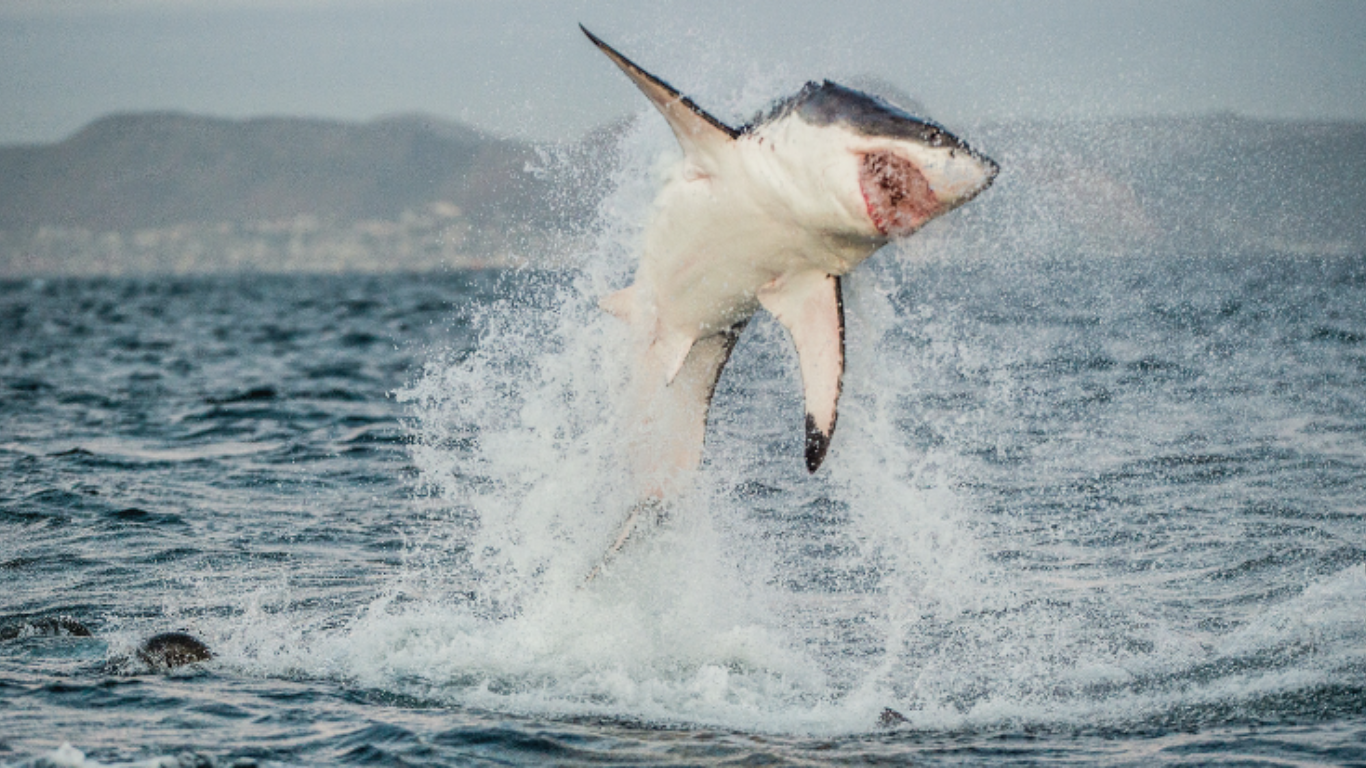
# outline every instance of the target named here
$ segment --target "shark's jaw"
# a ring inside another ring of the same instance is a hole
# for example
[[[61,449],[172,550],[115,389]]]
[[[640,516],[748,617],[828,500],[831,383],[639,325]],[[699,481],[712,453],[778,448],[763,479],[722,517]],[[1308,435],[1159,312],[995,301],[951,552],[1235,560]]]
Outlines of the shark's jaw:
[[[989,186],[1000,169],[997,164],[936,123],[916,117],[879,98],[827,81],[821,84],[809,83],[796,95],[775,109],[762,125],[746,128],[745,132],[764,132],[767,127],[788,123],[801,125],[805,130],[788,133],[808,135],[806,154],[815,159],[814,147],[839,148],[855,156],[858,187],[868,218],[883,240],[910,235],[931,220],[967,202]]]
[[[990,186],[998,171],[998,166],[992,161],[965,149],[917,148],[912,149],[919,163],[909,159],[906,152],[892,149],[878,149],[859,153],[859,187],[870,220],[880,234],[888,238],[904,237],[913,233],[930,220],[964,204]]]
[[[870,125],[852,122],[861,112],[839,122],[815,122],[800,110],[782,111],[774,121],[747,127],[736,143],[739,173],[757,193],[784,206],[794,227],[823,232],[840,241],[863,241],[861,254],[842,254],[843,269],[833,263],[821,265],[832,274],[844,274],[888,241],[913,234],[925,224],[971,200],[991,185],[1000,167],[942,128],[934,128],[928,139],[896,124],[886,126],[887,117]],[[874,128],[901,133],[874,134]]]
[[[880,151],[863,154],[859,166],[859,184],[869,218],[880,234],[890,237],[908,236],[939,213],[942,206],[926,178],[914,164],[892,152]]]

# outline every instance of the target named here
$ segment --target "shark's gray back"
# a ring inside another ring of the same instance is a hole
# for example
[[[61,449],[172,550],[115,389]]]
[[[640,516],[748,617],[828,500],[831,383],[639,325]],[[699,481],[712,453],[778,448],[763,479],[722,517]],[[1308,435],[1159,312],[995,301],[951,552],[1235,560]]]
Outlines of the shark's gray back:
[[[775,104],[769,112],[742,128],[742,132],[750,132],[770,123],[795,116],[812,125],[842,125],[862,135],[890,137],[920,142],[928,145],[967,148],[966,144],[935,122],[914,116],[881,98],[827,80],[821,83],[809,82],[796,94]]]

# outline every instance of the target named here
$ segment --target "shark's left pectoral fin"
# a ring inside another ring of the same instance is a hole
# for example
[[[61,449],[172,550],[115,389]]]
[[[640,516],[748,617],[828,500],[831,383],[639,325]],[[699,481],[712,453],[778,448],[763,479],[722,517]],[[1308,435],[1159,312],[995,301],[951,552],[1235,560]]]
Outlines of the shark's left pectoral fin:
[[[806,467],[814,473],[823,460],[835,427],[844,361],[844,328],[840,278],[817,271],[807,271],[779,278],[760,289],[758,298],[762,306],[775,316],[791,335],[797,349],[804,390],[806,413]]]
[[[580,25],[583,33],[622,70],[664,115],[685,153],[694,163],[699,161],[719,146],[730,144],[740,133],[705,111],[689,98],[684,96],[670,85],[644,70]]]

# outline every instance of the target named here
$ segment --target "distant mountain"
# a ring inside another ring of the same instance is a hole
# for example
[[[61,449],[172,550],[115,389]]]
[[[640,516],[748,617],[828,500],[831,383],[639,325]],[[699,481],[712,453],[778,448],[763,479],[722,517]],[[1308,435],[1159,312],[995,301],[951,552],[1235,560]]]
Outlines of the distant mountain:
[[[626,124],[611,124],[575,142],[547,146],[500,139],[459,124],[417,114],[359,124],[294,118],[231,120],[174,113],[111,115],[52,145],[0,147],[0,276],[144,272],[386,270],[535,262],[564,258],[563,240],[590,232],[599,204],[610,190],[615,151]],[[1255,247],[1290,253],[1366,253],[1366,124],[1271,121],[1222,116],[1012,123],[967,127],[963,135],[1000,162],[1003,172],[986,196],[917,237],[920,249],[987,256],[1132,253],[1135,246],[1183,248],[1195,255],[1209,249]]]
[[[608,175],[594,171],[616,146],[612,136],[596,135],[551,148],[492,137],[460,124],[422,115],[397,116],[360,124],[301,118],[224,119],[177,113],[119,114],[99,119],[64,141],[49,145],[0,147],[0,275],[145,271],[409,269],[533,260],[549,241],[585,228],[606,190]]]
[[[53,145],[0,148],[0,229],[26,230],[45,225],[124,231],[178,224],[280,220],[307,214],[327,222],[392,218],[440,199],[456,205],[477,223],[494,224],[505,217],[508,201],[536,194],[537,180],[522,172],[532,151],[526,144],[492,138],[465,126],[416,115],[358,124],[294,118],[267,118],[239,121],[174,113],[120,114],[98,120],[68,139]]]

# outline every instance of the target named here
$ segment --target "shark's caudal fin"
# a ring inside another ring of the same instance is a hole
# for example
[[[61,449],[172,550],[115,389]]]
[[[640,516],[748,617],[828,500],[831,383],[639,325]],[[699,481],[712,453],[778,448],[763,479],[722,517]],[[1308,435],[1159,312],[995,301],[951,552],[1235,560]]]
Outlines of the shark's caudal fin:
[[[711,146],[732,142],[740,133],[720,121],[666,83],[641,68],[580,25],[580,30],[623,71],[663,114],[689,159],[698,161],[708,154]]]
[[[760,289],[758,298],[762,306],[776,317],[789,332],[797,349],[804,390],[806,414],[806,437],[805,456],[807,469],[813,473],[822,463],[834,431],[844,363],[844,324],[840,278],[817,271],[806,271],[767,285]]]
[[[636,528],[642,513],[654,518],[658,522],[665,514],[663,502],[656,498],[646,498],[633,506],[629,512],[616,538],[600,561],[588,574],[584,580],[585,585],[593,581],[607,566],[609,561],[620,551]]]

